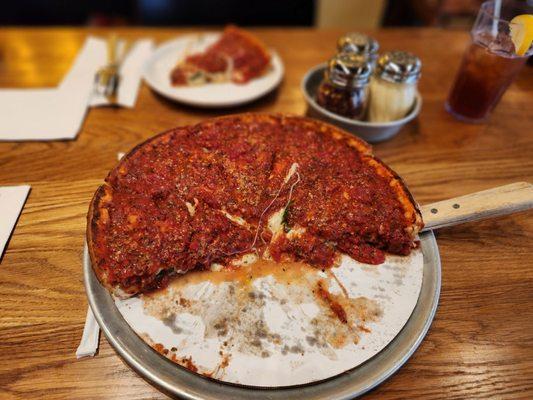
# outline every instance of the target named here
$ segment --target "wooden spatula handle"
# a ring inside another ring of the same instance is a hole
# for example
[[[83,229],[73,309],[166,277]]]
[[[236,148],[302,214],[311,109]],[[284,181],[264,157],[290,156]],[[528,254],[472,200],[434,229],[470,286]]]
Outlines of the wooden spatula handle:
[[[528,209],[533,208],[533,185],[526,182],[519,182],[475,193],[422,206],[421,210],[425,226],[423,230],[436,229],[448,226],[509,214]]]

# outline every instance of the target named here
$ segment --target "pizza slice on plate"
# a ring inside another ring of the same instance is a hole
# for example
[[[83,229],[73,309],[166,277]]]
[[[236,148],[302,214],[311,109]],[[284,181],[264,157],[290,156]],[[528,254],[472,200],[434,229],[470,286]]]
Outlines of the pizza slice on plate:
[[[172,71],[170,78],[172,85],[176,86],[189,85],[200,85],[208,83],[233,82],[239,84],[244,84],[257,77],[261,76],[268,68],[270,64],[270,54],[262,42],[250,33],[231,25],[225,28],[219,39],[204,51],[186,56]]]

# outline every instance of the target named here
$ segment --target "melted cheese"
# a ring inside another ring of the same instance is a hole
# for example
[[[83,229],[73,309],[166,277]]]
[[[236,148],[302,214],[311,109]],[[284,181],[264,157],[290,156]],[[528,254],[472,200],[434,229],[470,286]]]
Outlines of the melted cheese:
[[[285,185],[292,177],[296,172],[299,166],[298,163],[293,163],[290,168],[284,180]]]
[[[227,218],[231,221],[241,226],[249,228],[250,226],[247,221],[242,218],[243,217],[235,216],[233,215],[224,210],[221,210],[221,213]]]
[[[306,229],[302,227],[298,226],[297,227],[293,227],[286,235],[287,239],[291,240],[302,236],[306,231]]]
[[[248,253],[246,254],[245,254],[240,258],[231,262],[231,265],[236,266],[247,266],[253,264],[257,261],[258,261],[258,257],[257,254],[253,253]]]
[[[268,228],[274,236],[279,232],[283,230],[283,218],[285,211],[286,208],[284,207],[273,213],[268,220],[268,225],[267,223]]]

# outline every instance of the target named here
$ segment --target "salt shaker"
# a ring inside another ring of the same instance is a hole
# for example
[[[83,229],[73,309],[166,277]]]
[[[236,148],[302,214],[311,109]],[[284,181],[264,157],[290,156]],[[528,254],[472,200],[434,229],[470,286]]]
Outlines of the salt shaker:
[[[376,40],[364,34],[353,32],[355,33],[349,33],[339,38],[337,42],[337,50],[340,54],[344,52],[362,56],[368,59],[373,66],[378,56],[379,44]]]
[[[421,63],[418,57],[410,53],[399,51],[393,51],[384,54],[378,58],[374,75],[371,80],[370,85],[370,99],[368,120],[372,122],[387,122],[397,120],[403,118],[413,106],[416,97],[417,89],[417,83],[419,79],[421,71]]]
[[[368,98],[368,86],[372,69],[368,60],[362,57],[347,53],[339,53],[330,60],[324,75],[324,78],[317,91],[317,103],[329,111],[339,115],[354,119],[360,120],[364,118],[366,113]]]

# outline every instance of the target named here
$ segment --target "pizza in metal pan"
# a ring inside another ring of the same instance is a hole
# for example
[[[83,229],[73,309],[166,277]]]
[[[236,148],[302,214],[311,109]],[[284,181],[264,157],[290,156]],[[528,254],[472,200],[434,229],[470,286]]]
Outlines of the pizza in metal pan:
[[[119,162],[93,197],[88,215],[87,238],[93,268],[100,282],[116,295],[124,297],[166,286],[170,277],[195,269],[236,268],[263,258],[278,262],[301,261],[322,269],[336,265],[343,253],[358,261],[370,264],[382,264],[386,254],[408,255],[416,245],[415,238],[423,223],[417,206],[401,178],[372,154],[368,144],[331,125],[303,117],[258,113],[250,113],[211,119],[196,125],[178,128],[162,133],[137,146]]]

